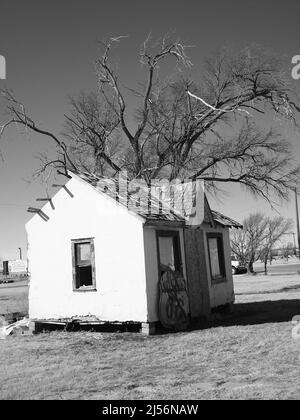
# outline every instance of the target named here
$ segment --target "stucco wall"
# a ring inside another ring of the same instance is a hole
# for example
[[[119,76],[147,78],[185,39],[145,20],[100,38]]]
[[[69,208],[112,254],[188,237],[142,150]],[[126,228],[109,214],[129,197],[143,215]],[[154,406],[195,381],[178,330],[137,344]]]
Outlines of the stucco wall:
[[[75,195],[73,199],[62,189],[53,197],[54,211],[48,203],[43,209],[50,218],[49,222],[45,222],[38,216],[34,216],[26,225],[29,247],[28,253],[29,261],[29,271],[31,275],[29,291],[29,314],[31,318],[44,319],[77,316],[93,315],[104,321],[147,321],[146,283],[144,257],[143,220],[135,215],[130,215],[123,206],[117,205],[110,198],[100,194],[93,188],[79,179],[72,179],[66,184],[70,191]],[[94,236],[96,283],[97,291],[89,291],[83,292],[73,291],[72,278],[72,262],[71,239],[89,238]]]
[[[146,272],[147,286],[147,294],[148,316],[148,322],[155,322],[159,320],[158,313],[158,302],[159,298],[158,283],[159,279],[158,264],[158,256],[156,236],[156,231],[167,230],[175,231],[179,231],[180,239],[181,254],[183,269],[183,273],[186,280],[186,269],[185,256],[184,245],[183,230],[179,228],[175,228],[159,227],[156,228],[152,227],[144,227],[144,239],[145,261]]]

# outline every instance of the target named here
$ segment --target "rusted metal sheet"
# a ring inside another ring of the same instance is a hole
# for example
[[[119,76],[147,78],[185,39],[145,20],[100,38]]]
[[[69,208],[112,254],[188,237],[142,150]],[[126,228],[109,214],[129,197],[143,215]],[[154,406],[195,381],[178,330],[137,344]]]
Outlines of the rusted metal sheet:
[[[186,263],[188,290],[190,308],[191,318],[197,318],[204,317],[209,319],[211,313],[210,308],[209,283],[206,262],[205,247],[204,245],[205,237],[203,230],[199,229],[188,228],[184,230],[185,245]]]

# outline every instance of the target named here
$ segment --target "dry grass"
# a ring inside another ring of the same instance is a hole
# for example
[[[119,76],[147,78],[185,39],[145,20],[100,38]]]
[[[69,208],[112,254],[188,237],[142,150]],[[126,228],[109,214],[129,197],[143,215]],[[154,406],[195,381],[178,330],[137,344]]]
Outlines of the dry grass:
[[[211,329],[149,337],[126,333],[121,334],[81,332],[77,333],[58,332],[46,333],[30,337],[16,336],[0,342],[0,399],[6,399],[185,399],[300,399],[300,341],[292,340],[292,326],[290,320],[293,315],[300,314],[300,291],[279,291],[280,300],[263,303],[255,302],[257,295],[244,294],[245,279],[239,278],[237,282],[238,302],[235,315],[226,317],[222,324]],[[257,292],[255,284],[247,292]],[[271,294],[264,294],[265,300],[269,300]],[[292,299],[285,295],[290,293],[294,294]],[[285,284],[281,284],[279,289],[283,289]]]
[[[23,280],[15,283],[3,284],[0,285],[0,315],[3,314],[15,312],[20,312],[24,314],[24,315],[28,314],[28,280]]]
[[[277,295],[281,299],[284,292],[284,299],[294,299],[297,292],[300,297],[300,275],[278,276],[268,276],[260,275],[256,276],[246,275],[241,276],[235,276],[235,290],[236,298],[239,302],[243,301],[242,296],[250,295],[255,295],[259,296],[264,299],[266,298],[266,295]]]
[[[228,399],[246,398],[265,399],[300,398],[299,362],[300,343],[291,339],[291,323],[214,328],[209,330],[147,338],[133,334],[53,333],[39,335],[34,337],[16,337],[0,343],[1,399],[58,399],[150,399]]]

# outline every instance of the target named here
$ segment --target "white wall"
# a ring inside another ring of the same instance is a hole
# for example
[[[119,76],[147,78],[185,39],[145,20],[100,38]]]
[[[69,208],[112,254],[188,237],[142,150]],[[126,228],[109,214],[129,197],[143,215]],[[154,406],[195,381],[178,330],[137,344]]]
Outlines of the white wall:
[[[226,275],[226,282],[218,283],[211,283],[210,267],[208,249],[208,245],[206,240],[204,241],[205,247],[206,260],[208,276],[210,299],[211,308],[213,308],[234,302],[234,292],[232,272],[231,265],[231,252],[229,236],[229,229],[217,225],[216,229],[208,226],[204,227],[205,233],[214,232],[222,233],[223,239]]]
[[[93,315],[104,321],[138,321],[143,322],[147,320],[147,307],[143,236],[143,220],[136,215],[132,215],[121,205],[116,204],[112,199],[99,193],[92,187],[76,177],[65,184],[74,195],[74,199],[70,197],[63,188],[53,197],[54,211],[48,203],[42,210],[51,218],[48,222],[44,222],[38,215],[34,216],[26,225],[29,247],[28,251],[30,279],[29,296],[29,316],[34,319],[46,319],[77,316]],[[89,238],[94,236],[96,283],[97,291],[87,291],[83,292],[73,291],[72,276],[72,264],[71,239]]]
[[[180,242],[181,250],[181,254],[183,269],[184,278],[187,279],[186,274],[186,266],[185,259],[184,244],[183,229],[179,228],[169,228],[160,226],[162,227],[144,227],[144,238],[145,260],[146,268],[147,290],[148,316],[148,322],[155,322],[159,320],[158,313],[158,305],[159,295],[158,284],[159,280],[158,263],[158,255],[156,235],[156,231],[167,230],[175,231],[179,231]]]

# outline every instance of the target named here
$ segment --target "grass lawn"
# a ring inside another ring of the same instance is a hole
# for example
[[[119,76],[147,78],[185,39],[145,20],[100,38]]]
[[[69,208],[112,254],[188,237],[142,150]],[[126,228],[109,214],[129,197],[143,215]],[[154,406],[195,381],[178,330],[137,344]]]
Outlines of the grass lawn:
[[[292,276],[288,279],[280,279],[250,278],[246,276],[236,276],[237,303],[234,314],[216,321],[213,328],[182,333],[145,337],[139,334],[127,333],[59,332],[44,333],[32,337],[14,336],[0,342],[0,399],[188,399],[300,399],[300,340],[293,340],[291,318],[300,313],[300,276]],[[268,283],[263,286],[260,280]]]

